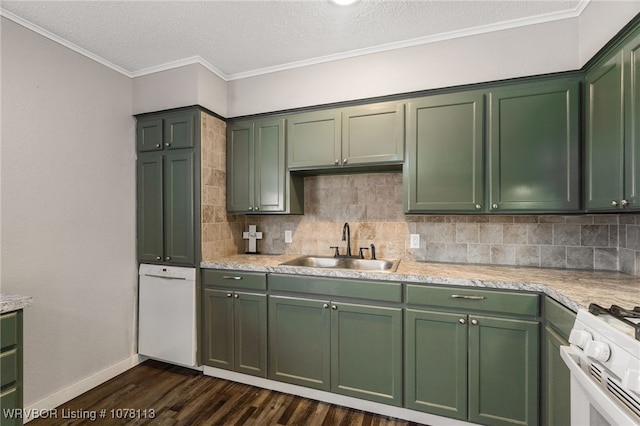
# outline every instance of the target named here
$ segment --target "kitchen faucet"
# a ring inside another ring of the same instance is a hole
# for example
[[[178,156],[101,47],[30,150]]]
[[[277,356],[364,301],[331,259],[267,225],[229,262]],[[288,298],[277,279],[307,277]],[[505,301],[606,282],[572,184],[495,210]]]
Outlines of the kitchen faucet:
[[[342,241],[347,241],[347,247],[346,256],[350,257],[351,256],[352,256],[350,244],[350,228],[348,222],[344,222],[346,223],[343,226],[342,237]]]

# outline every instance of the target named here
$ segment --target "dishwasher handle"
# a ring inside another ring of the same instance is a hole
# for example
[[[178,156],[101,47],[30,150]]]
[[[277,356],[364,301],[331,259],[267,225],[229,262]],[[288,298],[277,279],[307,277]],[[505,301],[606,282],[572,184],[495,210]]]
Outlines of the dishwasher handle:
[[[175,276],[170,276],[158,274],[149,273],[145,273],[144,276],[160,278],[173,279],[182,280],[186,280],[186,278],[185,277]]]

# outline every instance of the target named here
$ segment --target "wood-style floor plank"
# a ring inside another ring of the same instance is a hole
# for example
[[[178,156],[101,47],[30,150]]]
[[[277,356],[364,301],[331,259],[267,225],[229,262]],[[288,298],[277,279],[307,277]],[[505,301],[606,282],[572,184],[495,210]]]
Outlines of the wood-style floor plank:
[[[281,426],[413,426],[417,424],[300,397],[206,376],[197,371],[152,360],[148,360],[57,408],[58,419],[36,419],[30,422],[29,426],[124,425],[130,426],[139,425],[170,426],[194,425]],[[98,415],[97,421],[91,421],[86,413],[93,413]],[[123,409],[130,409],[133,416],[124,417]],[[154,410],[152,419],[149,410]],[[69,418],[75,413],[75,418]]]

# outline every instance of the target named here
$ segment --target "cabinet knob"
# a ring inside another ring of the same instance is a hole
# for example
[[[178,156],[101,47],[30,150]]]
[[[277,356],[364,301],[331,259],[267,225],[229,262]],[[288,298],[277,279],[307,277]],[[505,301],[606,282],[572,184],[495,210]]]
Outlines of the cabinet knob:
[[[464,318],[460,318],[458,321],[459,323],[464,325],[465,323],[466,325],[466,320]]]
[[[166,256],[165,259],[165,261],[167,261],[171,260],[170,256]]]
[[[499,205],[494,203],[493,205],[492,203],[492,208],[494,209],[498,209],[499,207]]]
[[[475,319],[473,319],[472,321],[471,319],[471,324],[474,325],[478,325],[479,323],[479,321]]]
[[[165,145],[166,147],[170,147],[172,145],[168,142],[166,142]]]
[[[621,206],[623,207],[627,207],[629,205],[629,201],[625,199],[622,199],[620,203]]]
[[[238,296],[240,295],[236,294],[233,296],[237,299],[240,297]]]
[[[226,297],[231,298],[232,296],[232,294],[231,293],[227,293],[226,296]]]
[[[334,162],[335,165],[338,165],[339,163],[339,159],[335,159]]]
[[[254,211],[259,211],[260,210],[259,206],[255,206],[257,207],[254,207]]]
[[[253,207],[251,206],[249,206],[248,210],[251,211],[253,211]]]
[[[346,158],[343,159],[343,164],[346,164],[348,161],[348,159]]]
[[[337,310],[338,309],[337,305],[331,305],[331,309],[333,310]]]
[[[616,200],[612,200],[611,202],[611,206],[613,207],[617,207],[618,206],[618,202]]]
[[[325,309],[329,308],[329,304],[325,303],[323,305],[324,310]]]
[[[157,261],[158,259],[158,261],[162,259],[161,256],[157,256],[156,259]]]
[[[156,148],[160,148],[161,146],[161,144],[156,144],[155,146]]]
[[[475,209],[479,210],[483,208],[482,207],[481,204],[475,204]]]

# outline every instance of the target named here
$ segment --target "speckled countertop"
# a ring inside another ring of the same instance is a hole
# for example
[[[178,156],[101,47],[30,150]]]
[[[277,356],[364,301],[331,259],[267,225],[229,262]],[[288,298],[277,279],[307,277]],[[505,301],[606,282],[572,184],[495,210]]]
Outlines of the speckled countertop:
[[[203,262],[200,267],[205,268],[261,272],[392,281],[521,290],[540,292],[550,296],[574,311],[587,307],[591,303],[597,303],[606,307],[615,304],[625,307],[640,306],[640,277],[614,272],[599,272],[485,265],[430,263],[401,260],[396,272],[392,273],[386,272],[360,271],[284,266],[279,264],[298,256],[294,255],[236,255],[213,262]]]
[[[11,312],[16,310],[23,309],[31,305],[32,301],[33,301],[32,297],[27,296],[2,294],[0,297],[0,313],[4,313]]]

